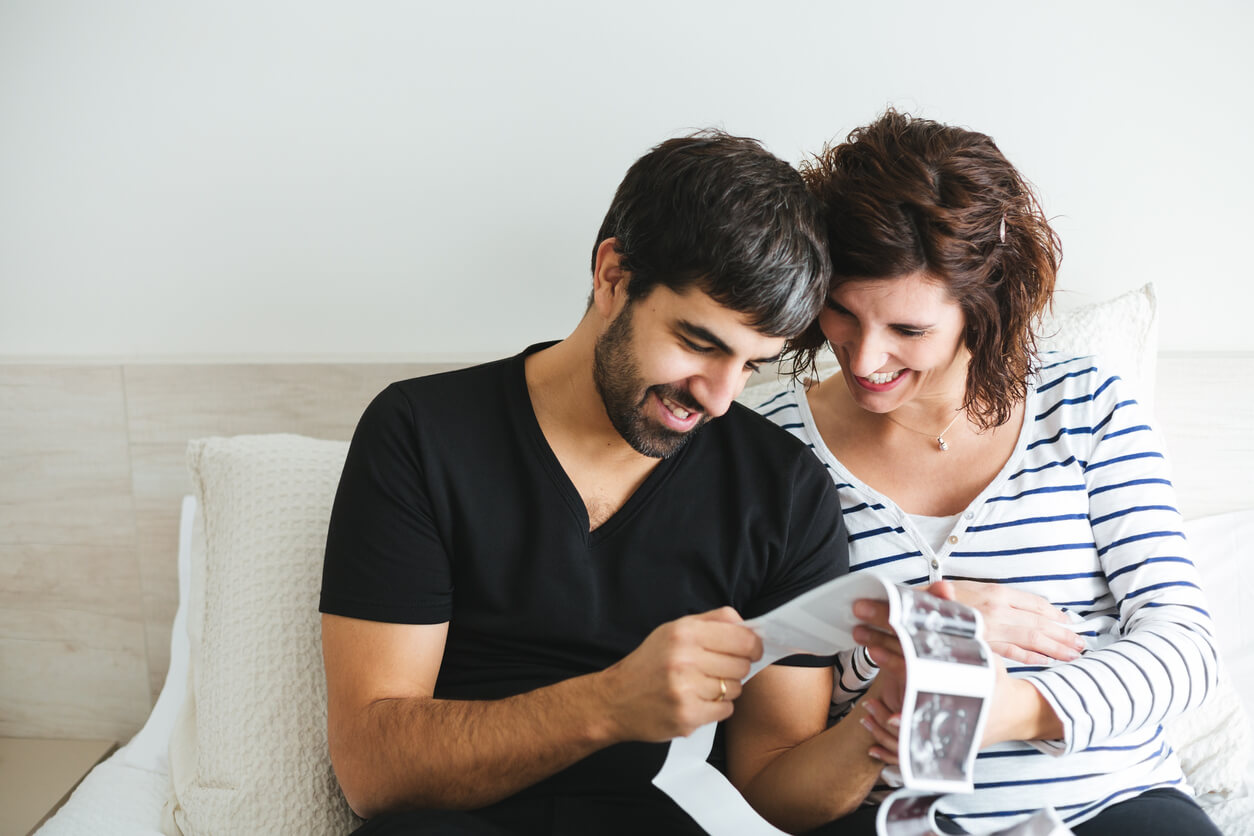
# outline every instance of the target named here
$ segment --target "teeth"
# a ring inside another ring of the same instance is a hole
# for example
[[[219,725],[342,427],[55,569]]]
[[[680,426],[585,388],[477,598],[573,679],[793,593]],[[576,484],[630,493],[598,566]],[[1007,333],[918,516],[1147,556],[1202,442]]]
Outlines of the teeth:
[[[677,417],[682,420],[687,418],[691,413],[668,399],[664,398],[662,400],[664,405]]]
[[[890,382],[898,378],[903,373],[901,369],[890,373],[873,373],[865,378],[870,382],[876,384],[882,384]]]

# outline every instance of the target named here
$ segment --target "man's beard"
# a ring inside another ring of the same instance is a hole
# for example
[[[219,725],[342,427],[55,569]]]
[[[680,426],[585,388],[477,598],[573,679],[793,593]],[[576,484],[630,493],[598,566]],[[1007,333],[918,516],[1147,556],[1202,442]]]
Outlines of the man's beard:
[[[671,384],[662,384],[646,387],[640,378],[638,364],[630,345],[632,337],[632,302],[626,306],[596,343],[594,355],[594,381],[612,425],[628,444],[640,454],[655,458],[667,458],[678,452],[708,417],[687,390]],[[645,406],[651,394],[667,399],[690,411],[703,413],[697,424],[686,432],[675,431],[652,420],[646,413]]]

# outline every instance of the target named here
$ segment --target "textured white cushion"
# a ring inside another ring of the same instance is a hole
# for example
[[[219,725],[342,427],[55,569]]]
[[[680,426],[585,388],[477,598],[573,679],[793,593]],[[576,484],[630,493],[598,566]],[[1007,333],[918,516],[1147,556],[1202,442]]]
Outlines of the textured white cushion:
[[[128,766],[169,774],[169,742],[186,693],[190,649],[186,625],[190,580],[190,559],[193,522],[197,509],[195,496],[184,496],[182,503],[180,519],[177,561],[179,600],[171,631],[169,663],[163,687],[154,706],[141,730],[118,753]]]
[[[162,806],[170,792],[168,772],[129,765],[123,751],[119,750],[115,755],[98,765],[84,778],[64,805],[36,832],[37,836],[162,836]]]
[[[321,661],[318,601],[327,522],[348,444],[284,435],[202,439],[189,443],[188,458],[203,523],[203,538],[194,536],[188,622],[190,664],[188,693],[171,742],[172,822],[183,834],[259,833],[345,834],[357,823],[338,789],[327,751],[325,678]]]
[[[1186,521],[1185,530],[1214,621],[1223,665],[1223,685],[1215,698],[1169,725],[1168,732],[1199,794],[1211,793],[1224,798],[1250,795],[1254,787],[1254,744],[1248,719],[1254,709],[1254,628],[1244,614],[1248,591],[1254,581],[1254,508]],[[1254,833],[1254,821],[1250,821],[1250,831]]]
[[[1204,704],[1171,720],[1165,727],[1168,738],[1179,757],[1190,784],[1203,804],[1207,805],[1245,794],[1247,761],[1250,753],[1251,737],[1250,724],[1240,696],[1234,688],[1230,674],[1225,671],[1217,688]]]
[[[1129,291],[1112,299],[1074,308],[1045,319],[1037,329],[1039,348],[1044,351],[1057,351],[1069,357],[1095,355],[1101,360],[1103,369],[1120,375],[1138,400],[1152,410],[1156,374],[1157,346],[1157,306],[1152,284],[1147,284],[1138,289]]]

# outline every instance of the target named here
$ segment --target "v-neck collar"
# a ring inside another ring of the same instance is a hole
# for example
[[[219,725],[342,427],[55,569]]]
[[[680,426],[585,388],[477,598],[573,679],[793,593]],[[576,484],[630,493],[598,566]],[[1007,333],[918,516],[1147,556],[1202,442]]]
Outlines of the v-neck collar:
[[[590,548],[611,537],[641,509],[667,480],[699,438],[693,437],[673,455],[661,460],[619,509],[594,530],[589,531],[590,522],[585,501],[564,469],[540,427],[528,390],[525,373],[525,361],[527,356],[554,345],[558,341],[551,341],[530,346],[506,363],[506,396],[514,414],[520,417],[517,427],[521,441],[534,453],[570,512],[572,524],[578,526],[586,545]]]

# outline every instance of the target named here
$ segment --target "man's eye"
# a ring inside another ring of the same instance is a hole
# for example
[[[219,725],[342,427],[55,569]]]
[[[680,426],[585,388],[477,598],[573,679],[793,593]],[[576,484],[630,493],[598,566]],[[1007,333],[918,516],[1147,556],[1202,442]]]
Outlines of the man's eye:
[[[697,353],[707,353],[713,349],[709,346],[706,346],[698,344],[683,338],[683,342],[687,348]]]
[[[839,314],[845,315],[849,315],[849,311],[829,297],[825,301],[825,306],[829,309]]]

